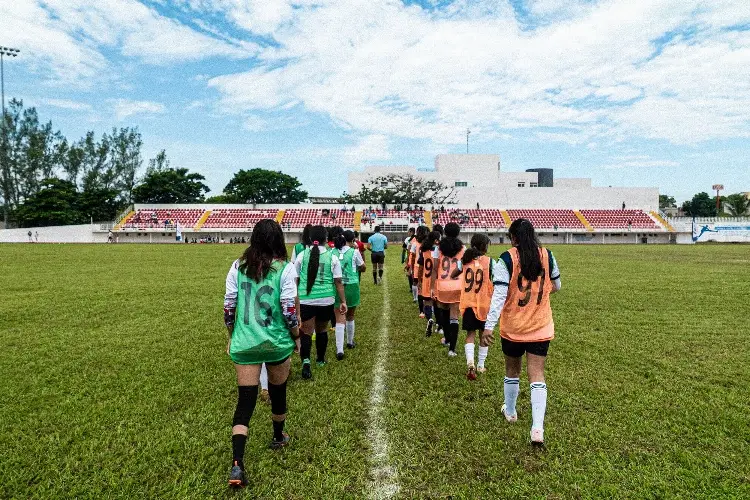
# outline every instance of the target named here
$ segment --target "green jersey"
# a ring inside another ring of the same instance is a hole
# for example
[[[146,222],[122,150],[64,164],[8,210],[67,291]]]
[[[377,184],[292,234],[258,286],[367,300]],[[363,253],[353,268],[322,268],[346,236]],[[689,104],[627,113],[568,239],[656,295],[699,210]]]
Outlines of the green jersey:
[[[359,274],[357,270],[353,265],[354,249],[348,246],[338,250],[339,249],[333,251],[336,252],[341,264],[342,270],[342,280],[343,284],[350,284],[359,283]]]
[[[284,317],[280,300],[281,294],[281,277],[286,263],[275,261],[265,279],[257,283],[238,270],[238,295],[235,324],[231,338],[230,357],[236,364],[257,364],[265,362],[271,363],[281,361],[290,356],[295,348],[295,343],[291,336]]]
[[[298,294],[300,301],[331,297],[335,297],[335,289],[331,262],[333,251],[329,250],[320,254],[318,267],[318,271],[310,293],[307,293],[308,275],[308,267],[311,251],[310,249],[305,249],[303,253],[303,258],[299,278]]]

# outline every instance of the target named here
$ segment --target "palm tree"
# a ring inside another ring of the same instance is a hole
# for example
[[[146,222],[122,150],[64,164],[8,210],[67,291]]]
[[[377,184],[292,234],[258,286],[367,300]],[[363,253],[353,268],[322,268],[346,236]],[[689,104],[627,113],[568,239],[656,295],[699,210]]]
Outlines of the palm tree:
[[[726,205],[730,213],[734,216],[742,216],[746,214],[750,211],[750,198],[746,194],[742,193],[736,193],[726,197]]]

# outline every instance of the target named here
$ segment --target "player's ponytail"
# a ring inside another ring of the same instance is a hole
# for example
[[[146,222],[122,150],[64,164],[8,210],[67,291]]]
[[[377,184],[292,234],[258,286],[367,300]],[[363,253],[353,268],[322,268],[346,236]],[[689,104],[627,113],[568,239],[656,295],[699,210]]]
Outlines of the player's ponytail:
[[[486,254],[490,241],[488,236],[482,233],[477,233],[472,236],[470,248],[466,250],[462,258],[462,264],[465,265],[469,264],[474,260],[479,257]]]
[[[317,276],[320,259],[320,252],[319,245],[324,245],[327,238],[327,232],[324,226],[313,226],[310,230],[310,239],[312,247],[311,248],[307,271],[307,294],[310,294],[314,285],[315,280]]]
[[[531,222],[526,219],[517,219],[511,225],[509,229],[509,233],[513,242],[517,248],[520,258],[520,263],[521,273],[524,278],[530,281],[535,281],[542,272],[542,266],[539,249],[540,245]]]
[[[312,224],[306,224],[303,230],[302,235],[301,241],[303,245],[303,246],[307,247],[311,244],[310,237],[310,229],[313,227]]]
[[[422,225],[417,228],[415,235],[417,242],[421,244],[427,237],[430,231],[428,227],[423,225]]]
[[[239,270],[251,279],[257,283],[266,278],[270,270],[274,260],[287,260],[287,252],[283,232],[280,225],[274,220],[264,219],[254,225],[250,240],[250,245],[245,251],[240,259]]]
[[[427,236],[422,243],[420,250],[422,252],[432,251],[435,245],[439,242],[441,238],[441,234],[436,231],[431,231]]]

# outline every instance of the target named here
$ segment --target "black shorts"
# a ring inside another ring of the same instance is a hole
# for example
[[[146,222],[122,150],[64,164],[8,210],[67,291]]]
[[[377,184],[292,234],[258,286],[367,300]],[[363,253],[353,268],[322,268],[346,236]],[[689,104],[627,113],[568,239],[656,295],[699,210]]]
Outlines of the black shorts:
[[[385,253],[383,252],[372,252],[371,255],[371,263],[374,264],[383,264],[385,260]]]
[[[301,320],[304,322],[316,317],[317,322],[329,321],[334,312],[334,306],[333,304],[326,306],[312,305],[300,304],[300,308]]]
[[[279,361],[273,362],[265,362],[266,366],[277,366],[282,364],[286,362],[291,356],[289,356]]]
[[[482,332],[485,327],[485,322],[477,319],[475,314],[472,308],[467,308],[464,312],[462,320],[463,331],[478,331]]]
[[[504,354],[510,357],[523,357],[524,352],[539,356],[547,356],[550,341],[532,342],[515,342],[501,337],[502,349]]]

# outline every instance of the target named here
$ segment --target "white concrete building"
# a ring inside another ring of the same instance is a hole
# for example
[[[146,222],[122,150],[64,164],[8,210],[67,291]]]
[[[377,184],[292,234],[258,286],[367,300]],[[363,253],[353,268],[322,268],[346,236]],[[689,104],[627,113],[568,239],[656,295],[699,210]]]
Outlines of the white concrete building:
[[[546,173],[530,172],[502,172],[499,155],[441,154],[436,157],[434,170],[427,171],[408,166],[367,166],[363,171],[351,172],[348,178],[348,193],[357,193],[370,178],[391,174],[409,174],[440,182],[456,189],[456,204],[468,208],[479,203],[481,208],[522,209],[621,209],[624,202],[628,209],[641,209],[647,211],[658,210],[658,187],[625,188],[621,187],[593,187],[591,179],[583,178],[552,179],[552,170],[544,169]]]

